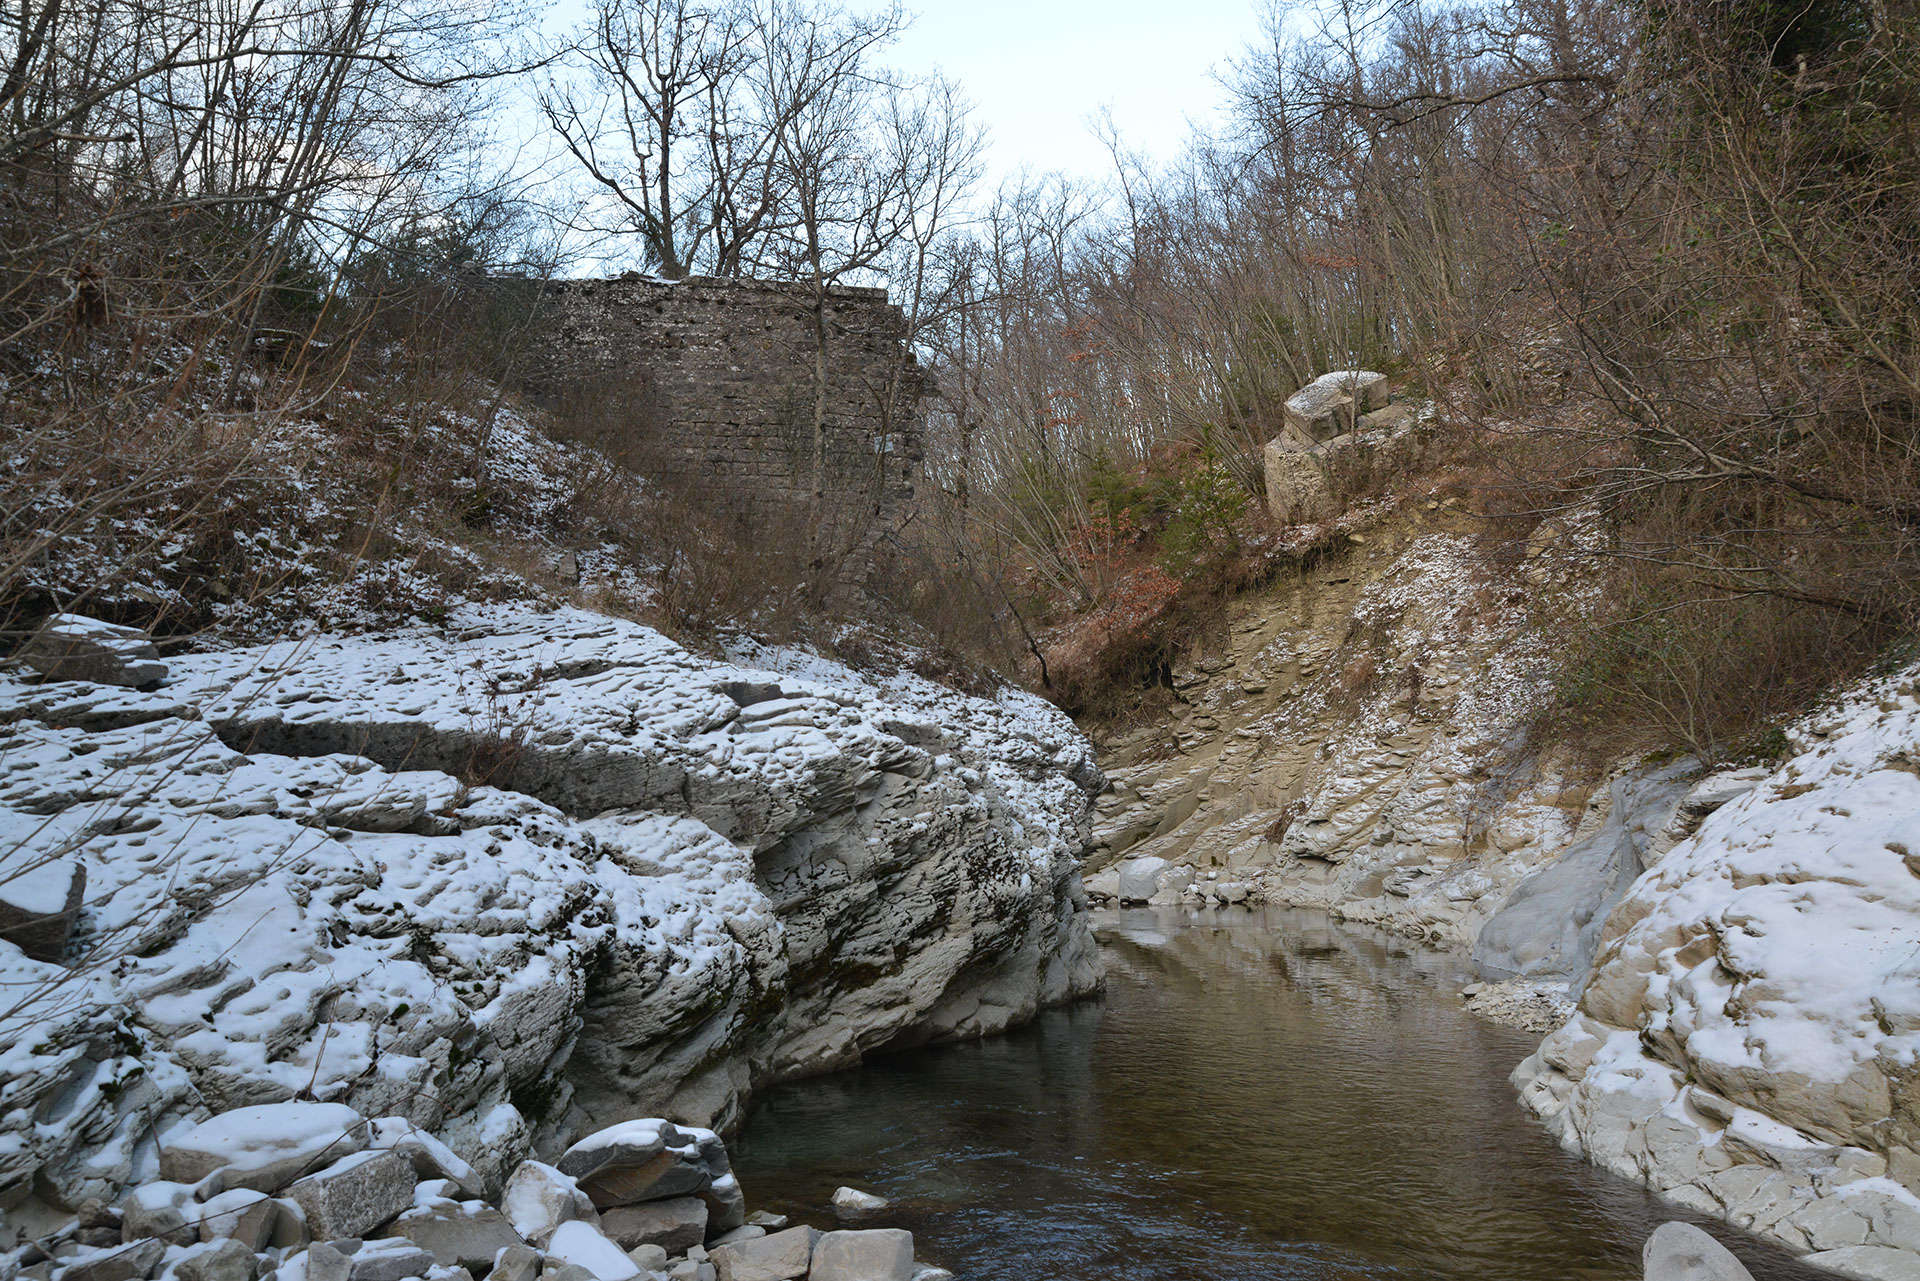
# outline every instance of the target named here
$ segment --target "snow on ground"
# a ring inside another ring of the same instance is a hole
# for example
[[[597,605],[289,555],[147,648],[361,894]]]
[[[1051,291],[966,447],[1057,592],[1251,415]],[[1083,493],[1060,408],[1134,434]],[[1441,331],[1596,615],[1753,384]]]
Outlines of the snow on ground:
[[[485,407],[408,403],[354,388],[338,389],[323,416],[264,414],[242,434],[205,440],[188,424],[162,429],[146,448],[99,455],[85,449],[68,465],[52,465],[57,449],[0,451],[0,483],[22,524],[47,542],[15,585],[43,601],[200,630],[208,640],[263,639],[309,629],[362,630],[443,618],[458,600],[542,602],[565,592],[632,612],[653,603],[656,571],[637,550],[630,518],[646,499],[642,480],[592,449],[550,436],[487,387],[472,387],[459,396]]]
[[[1721,807],[1637,881],[1615,912],[1578,1014],[1515,1073],[1525,1099],[1566,1143],[1611,1169],[1649,1182],[1670,1197],[1817,1254],[1816,1260],[1865,1277],[1920,1277],[1920,1012],[1920,666],[1863,683],[1789,732],[1796,754],[1751,790]]]
[[[170,659],[170,678],[154,692],[0,676],[0,890],[80,865],[86,900],[62,965],[38,961],[0,941],[0,1195],[26,1190],[70,1206],[152,1176],[156,1134],[209,1112],[301,1096],[412,1119],[489,1171],[524,1147],[534,1125],[556,1140],[607,1106],[698,1122],[734,1117],[758,1080],[841,1065],[880,1045],[991,1032],[1099,982],[1075,867],[1098,774],[1087,746],[1062,715],[1023,695],[973,699],[909,674],[864,676],[806,653],[745,646],[736,664],[699,658],[643,626],[575,610],[466,606],[443,628],[338,636]]]

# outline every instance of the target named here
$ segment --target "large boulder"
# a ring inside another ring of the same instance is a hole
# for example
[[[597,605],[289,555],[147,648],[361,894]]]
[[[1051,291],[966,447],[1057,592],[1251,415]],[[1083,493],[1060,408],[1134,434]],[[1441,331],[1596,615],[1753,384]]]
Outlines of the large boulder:
[[[1269,513],[1276,522],[1283,525],[1299,524],[1325,519],[1335,514],[1335,501],[1324,466],[1312,443],[1304,443],[1288,434],[1268,442],[1263,457],[1264,484]]]
[[[196,1183],[216,1171],[222,1171],[225,1188],[246,1188],[265,1193],[274,1193],[297,1179],[367,1147],[369,1131],[366,1119],[353,1109],[340,1104],[292,1101],[233,1109],[167,1137],[160,1150],[160,1170],[163,1178],[182,1183]]]
[[[169,1266],[169,1272],[176,1281],[254,1281],[259,1266],[253,1250],[241,1241],[228,1238],[209,1241],[192,1247]]]
[[[599,1217],[602,1230],[628,1251],[644,1245],[657,1245],[672,1254],[682,1254],[692,1247],[701,1245],[708,1237],[709,1210],[706,1203],[697,1196],[686,1196],[608,1209]]]
[[[480,1201],[440,1201],[407,1210],[383,1230],[381,1236],[404,1238],[430,1253],[438,1267],[464,1267],[478,1275],[490,1268],[500,1251],[526,1244],[501,1211]]]
[[[715,1247],[709,1256],[718,1273],[718,1281],[788,1281],[807,1276],[813,1261],[815,1242],[821,1235],[810,1227],[799,1226],[758,1238]]]
[[[526,1161],[507,1180],[501,1206],[516,1231],[535,1246],[543,1247],[556,1231],[567,1222],[582,1221],[597,1226],[600,1218],[591,1200],[571,1178],[553,1167],[537,1161]]]
[[[556,1169],[574,1179],[599,1209],[703,1193],[731,1171],[724,1144],[712,1130],[679,1127],[663,1119],[645,1117],[596,1132],[571,1146],[556,1163]]]
[[[402,1157],[390,1152],[370,1151],[347,1156],[320,1171],[293,1182],[286,1189],[286,1198],[301,1208],[312,1236],[321,1239],[360,1238],[395,1218],[412,1204],[414,1181],[412,1169]]]
[[[1125,903],[1146,903],[1160,891],[1162,877],[1170,867],[1168,860],[1159,857],[1147,856],[1130,860],[1120,865],[1117,886],[1117,897]]]
[[[566,1264],[583,1269],[598,1281],[629,1281],[640,1276],[640,1269],[617,1244],[597,1227],[582,1221],[573,1221],[562,1225],[553,1235],[546,1248],[549,1264]]]
[[[1290,429],[1267,444],[1263,458],[1265,489],[1269,514],[1280,524],[1297,524],[1330,519],[1357,495],[1381,490],[1416,466],[1422,457],[1418,417],[1410,406],[1392,406],[1357,419],[1353,429],[1321,440],[1311,440]]]
[[[246,1188],[232,1188],[207,1198],[197,1209],[200,1240],[232,1239],[244,1242],[252,1252],[266,1250],[284,1230],[283,1225],[288,1216],[287,1203],[276,1200],[259,1191]]]
[[[129,1243],[150,1239],[157,1239],[174,1244],[184,1244],[198,1239],[197,1223],[202,1214],[193,1185],[172,1181],[160,1181],[133,1188],[120,1203],[122,1240]]]
[[[423,1278],[434,1265],[433,1254],[404,1238],[385,1238],[358,1243],[349,1256],[349,1281],[403,1281],[407,1278]]]
[[[1363,370],[1341,370],[1323,375],[1299,390],[1285,402],[1283,412],[1285,425],[1311,442],[1323,441],[1353,430],[1360,414],[1386,407],[1390,394],[1388,380],[1384,374]]]
[[[1751,1273],[1727,1249],[1698,1227],[1683,1222],[1670,1222],[1659,1226],[1643,1246],[1644,1281],[1752,1281]]]
[[[914,1242],[911,1232],[899,1229],[829,1231],[819,1238],[813,1251],[809,1281],[912,1281],[915,1275]]]
[[[49,618],[16,653],[16,660],[51,680],[83,681],[136,688],[155,687],[167,678],[167,668],[148,634],[140,629],[118,625],[74,614],[55,614]]]

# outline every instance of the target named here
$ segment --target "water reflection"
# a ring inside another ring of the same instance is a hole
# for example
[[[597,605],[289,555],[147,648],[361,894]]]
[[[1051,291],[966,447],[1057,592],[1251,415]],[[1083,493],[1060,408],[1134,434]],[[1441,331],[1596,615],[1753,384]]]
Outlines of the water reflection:
[[[1561,1152],[1515,1103],[1505,1075],[1538,1039],[1473,1019],[1453,995],[1465,977],[1456,958],[1307,912],[1136,910],[1099,916],[1109,967],[1108,993],[1004,1038],[901,1055],[855,1071],[776,1088],[762,1097],[735,1152],[751,1203],[825,1224],[831,1190],[846,1182],[897,1200],[880,1224],[913,1228],[925,1256],[971,1281],[1243,1281],[1381,1278],[1537,1281],[1638,1277],[1638,1245],[1657,1222],[1686,1215]],[[1763,1281],[1822,1276],[1755,1242],[1729,1241]]]

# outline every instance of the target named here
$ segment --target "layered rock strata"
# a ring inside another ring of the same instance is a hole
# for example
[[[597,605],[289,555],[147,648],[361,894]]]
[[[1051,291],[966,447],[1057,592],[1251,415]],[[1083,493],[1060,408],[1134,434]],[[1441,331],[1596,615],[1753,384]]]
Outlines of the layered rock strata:
[[[493,1181],[502,1158],[535,1137],[549,1151],[589,1122],[660,1113],[724,1127],[757,1083],[848,1065],[877,1050],[998,1031],[1100,982],[1076,867],[1099,774],[1079,733],[1047,704],[1014,692],[972,699],[908,674],[868,678],[801,652],[754,650],[751,665],[698,658],[646,628],[577,611],[519,612],[464,612],[452,627],[180,657],[153,693],[70,682],[0,684],[0,887],[84,870],[86,899],[59,961],[36,960],[0,942],[9,999],[0,1014],[0,1193],[15,1223],[117,1194],[154,1175],[161,1136],[207,1113],[297,1098],[338,1103],[437,1133]]]
[[[1606,924],[1604,943],[1575,1015],[1515,1072],[1523,1099],[1570,1148],[1677,1201],[1798,1249],[1847,1276],[1890,1279],[1920,1276],[1920,939],[1920,668],[1870,682],[1790,730],[1793,757],[1713,813],[1632,886]]]
[[[1686,791],[1683,767],[1642,781],[1533,746],[1533,725],[1552,705],[1553,651],[1535,608],[1545,590],[1562,591],[1601,535],[1577,521],[1543,531],[1532,555],[1508,556],[1482,523],[1442,501],[1426,500],[1356,520],[1344,549],[1231,603],[1222,631],[1173,671],[1175,705],[1169,722],[1115,737],[1103,761],[1113,784],[1100,801],[1089,889],[1104,896],[1304,905],[1444,943],[1470,946],[1530,878],[1585,842],[1592,853],[1562,874],[1585,917],[1571,939],[1534,946],[1516,929],[1502,948],[1514,970],[1542,980],[1570,980],[1590,953],[1604,894],[1621,892]],[[1616,791],[1634,812],[1614,812]]]

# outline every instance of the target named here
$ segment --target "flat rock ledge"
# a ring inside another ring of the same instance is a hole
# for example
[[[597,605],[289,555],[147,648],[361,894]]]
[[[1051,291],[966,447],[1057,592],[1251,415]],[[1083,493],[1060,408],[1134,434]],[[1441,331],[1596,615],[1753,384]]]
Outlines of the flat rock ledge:
[[[721,1138],[711,1130],[643,1117],[596,1132],[563,1151],[553,1165],[523,1159],[490,1195],[481,1171],[402,1117],[370,1120],[339,1104],[294,1101],[236,1109],[171,1133],[157,1146],[160,1169],[172,1177],[132,1186],[116,1203],[89,1202],[74,1219],[0,1255],[0,1274],[14,1281],[408,1281],[951,1281],[951,1272],[916,1261],[912,1233],[883,1226],[825,1232],[762,1212],[750,1215]]]
[[[0,1147],[0,1248],[162,1180],[195,1187],[195,1201],[263,1191],[280,1169],[211,1187],[208,1169],[166,1166],[177,1133],[238,1109],[300,1102],[405,1122],[473,1167],[455,1204],[498,1193],[530,1154],[554,1158],[586,1129],[653,1115],[726,1130],[760,1084],[851,1065],[877,1051],[995,1033],[1098,986],[1102,977],[1077,870],[1101,777],[1085,739],[1049,704],[1015,691],[973,698],[910,674],[866,676],[802,651],[742,646],[732,662],[698,657],[642,626],[575,610],[540,612],[493,607],[459,612],[448,626],[169,658],[157,689],[0,674],[0,927]],[[342,1216],[387,1185],[370,1139],[302,1213]],[[118,1281],[171,1265],[139,1258],[73,1272],[81,1281]],[[357,1281],[403,1266],[341,1251]]]

